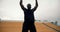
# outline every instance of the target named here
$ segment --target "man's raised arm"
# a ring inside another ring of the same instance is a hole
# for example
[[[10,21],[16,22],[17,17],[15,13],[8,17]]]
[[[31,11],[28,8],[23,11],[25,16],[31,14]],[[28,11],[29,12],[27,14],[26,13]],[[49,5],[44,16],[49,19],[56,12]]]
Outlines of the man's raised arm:
[[[22,2],[24,1],[20,0],[20,5],[23,10],[25,10],[26,9],[23,4]]]
[[[31,10],[35,11],[37,9],[38,5],[38,1],[36,0],[35,0],[36,2],[35,7]]]

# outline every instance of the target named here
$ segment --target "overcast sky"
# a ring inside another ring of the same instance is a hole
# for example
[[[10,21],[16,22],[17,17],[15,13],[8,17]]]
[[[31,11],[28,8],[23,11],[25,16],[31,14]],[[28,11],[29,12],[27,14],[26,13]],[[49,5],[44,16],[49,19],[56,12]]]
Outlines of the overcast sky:
[[[59,4],[60,0],[38,0],[38,7],[34,14],[35,15],[35,19],[38,20],[42,20],[51,19],[60,18],[60,5],[59,7],[60,2]],[[4,20],[24,20],[24,13],[19,4],[19,1],[21,0],[0,0],[0,18]],[[31,3],[32,7],[32,9],[35,5],[35,0],[23,0],[23,3],[27,9],[26,5],[29,3]]]

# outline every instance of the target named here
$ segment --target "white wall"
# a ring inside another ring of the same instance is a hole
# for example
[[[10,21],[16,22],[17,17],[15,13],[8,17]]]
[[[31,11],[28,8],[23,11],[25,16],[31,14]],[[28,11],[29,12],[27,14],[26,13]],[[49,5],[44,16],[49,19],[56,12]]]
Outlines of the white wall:
[[[37,10],[36,9],[34,16],[35,14],[35,19],[38,20],[44,20],[48,19],[55,20],[59,18],[60,18],[60,9],[59,11],[60,7],[59,6],[60,2],[59,4],[60,0],[38,0],[39,6]],[[24,14],[20,6],[19,5],[19,1],[21,0],[0,0],[0,18],[3,20],[24,20]],[[35,0],[23,0],[23,4],[25,5],[25,8],[27,4],[30,3],[31,3],[32,7],[32,9],[35,5]]]

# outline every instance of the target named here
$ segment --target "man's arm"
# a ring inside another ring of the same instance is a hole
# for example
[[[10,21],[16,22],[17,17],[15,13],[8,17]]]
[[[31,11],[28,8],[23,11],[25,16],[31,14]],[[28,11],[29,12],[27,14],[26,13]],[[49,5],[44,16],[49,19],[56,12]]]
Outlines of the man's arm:
[[[37,0],[35,0],[36,2],[35,7],[31,10],[35,11],[37,9],[38,5],[38,4]]]
[[[23,4],[22,2],[24,1],[20,0],[20,5],[23,10],[25,10],[26,9]]]

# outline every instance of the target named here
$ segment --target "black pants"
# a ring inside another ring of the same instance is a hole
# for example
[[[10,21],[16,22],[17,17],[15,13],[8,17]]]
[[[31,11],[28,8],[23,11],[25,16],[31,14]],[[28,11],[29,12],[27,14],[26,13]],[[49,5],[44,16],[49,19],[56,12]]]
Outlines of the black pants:
[[[28,32],[29,29],[30,31],[31,32],[36,32],[36,29],[34,23],[33,24],[31,23],[23,23],[23,27],[22,32]]]

